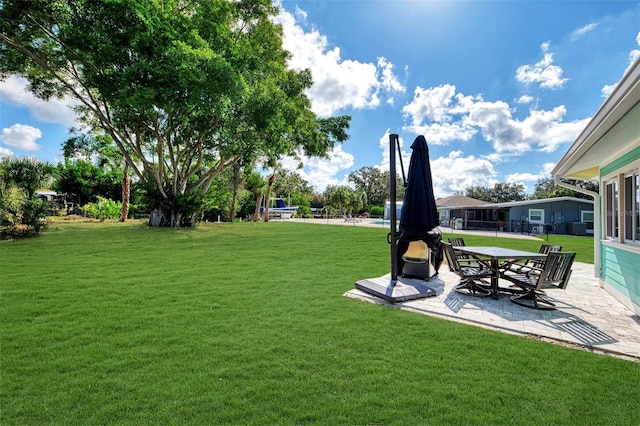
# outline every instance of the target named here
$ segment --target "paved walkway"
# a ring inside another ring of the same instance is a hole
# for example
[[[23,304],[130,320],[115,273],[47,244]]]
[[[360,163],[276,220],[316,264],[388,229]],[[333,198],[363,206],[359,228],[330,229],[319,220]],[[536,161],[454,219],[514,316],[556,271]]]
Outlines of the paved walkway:
[[[507,294],[501,295],[499,299],[473,297],[459,294],[451,290],[459,281],[459,277],[449,271],[446,264],[442,265],[438,275],[429,280],[428,285],[436,290],[437,296],[398,303],[395,307],[421,314],[435,316],[519,335],[533,336],[556,343],[572,345],[590,350],[640,362],[640,318],[606,291],[600,287],[593,273],[593,265],[575,262],[568,287],[564,290],[555,289],[547,291],[547,295],[554,300],[558,309],[553,311],[541,311],[520,306],[512,302]],[[353,288],[344,296],[375,303],[389,305],[386,301]]]
[[[376,219],[353,219],[349,220],[341,219],[317,219],[295,218],[289,219],[271,219],[270,222],[294,222],[314,224],[335,225],[361,227],[373,227],[389,229],[390,225],[388,220]],[[540,239],[536,236],[511,232],[489,231],[475,231],[458,230],[447,228],[440,228],[443,233],[465,235],[469,234],[499,237],[510,238],[516,238],[538,240]]]

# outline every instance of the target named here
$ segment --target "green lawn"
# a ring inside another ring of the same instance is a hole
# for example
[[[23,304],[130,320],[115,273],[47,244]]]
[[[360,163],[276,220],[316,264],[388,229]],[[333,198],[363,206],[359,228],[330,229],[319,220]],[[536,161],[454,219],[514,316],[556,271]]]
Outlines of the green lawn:
[[[385,229],[284,223],[211,224],[188,230],[152,229],[140,224],[55,224],[37,239],[0,242],[0,381],[0,424],[261,424],[527,424],[640,425],[640,364],[353,300],[342,296],[359,279],[383,275],[389,271],[389,252]],[[497,245],[496,238],[484,242]]]
[[[491,237],[469,234],[454,234],[443,232],[443,240],[446,242],[448,237],[458,237],[462,236],[465,240],[465,244],[469,246],[481,246],[486,245],[507,247],[517,249],[534,252],[538,252],[541,244],[561,245],[564,251],[576,252],[576,261],[586,263],[593,264],[594,260],[594,241],[593,237],[585,237],[562,235],[556,235],[542,236],[535,240],[527,239],[496,237]]]

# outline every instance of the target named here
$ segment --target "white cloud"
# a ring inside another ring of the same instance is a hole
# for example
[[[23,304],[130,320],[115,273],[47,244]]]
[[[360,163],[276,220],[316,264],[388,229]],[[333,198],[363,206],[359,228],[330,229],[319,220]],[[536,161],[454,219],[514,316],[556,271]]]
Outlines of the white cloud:
[[[515,173],[505,176],[505,183],[520,184],[526,186],[527,181],[535,184],[538,180],[550,177],[553,169],[556,163],[545,163],[542,167],[537,174],[528,172],[522,173]]]
[[[418,87],[415,91],[413,100],[403,108],[404,116],[412,123],[403,128],[418,134],[423,134],[429,143],[444,144],[454,141],[470,141],[479,131],[485,140],[492,144],[494,150],[501,155],[519,155],[535,149],[547,152],[555,151],[560,144],[572,142],[586,123],[585,119],[568,122],[562,122],[567,110],[564,106],[557,107],[550,111],[530,109],[528,117],[520,120],[513,117],[513,111],[505,101],[487,102],[480,96],[466,96],[456,92],[455,86],[444,85],[433,88],[425,89]]]
[[[572,35],[571,33],[571,38],[574,39],[574,40],[583,36],[589,32],[597,28],[598,24],[596,23],[590,23],[573,31]]]
[[[373,108],[380,105],[381,97],[385,97],[387,102],[393,102],[393,94],[406,91],[393,72],[394,65],[384,58],[378,58],[376,64],[363,62],[341,58],[340,48],[336,47],[330,48],[328,39],[315,29],[307,32],[296,21],[295,17],[281,8],[280,14],[275,18],[276,22],[282,25],[284,34],[283,45],[292,55],[289,61],[289,66],[294,69],[310,69],[313,77],[314,84],[307,92],[312,102],[312,111],[321,116],[328,116],[341,109],[350,107],[356,109]],[[306,20],[306,13],[298,8],[295,15]]]
[[[464,193],[467,188],[474,186],[491,187],[498,182],[497,175],[492,163],[486,159],[476,157],[472,155],[465,157],[463,151],[451,151],[447,157],[442,157],[431,160],[431,165],[434,193],[437,199],[457,192]]]
[[[573,142],[578,135],[586,126],[590,120],[590,117],[580,120],[576,120],[569,122],[561,122],[566,112],[565,106],[559,106],[550,111],[531,111],[529,116],[522,122],[523,126],[526,131],[525,136],[527,140],[534,141],[541,152],[554,152],[562,144]]]
[[[462,118],[469,112],[470,107],[482,97],[473,97],[456,94],[456,86],[448,84],[426,89],[417,86],[414,92],[414,99],[402,109],[405,118],[409,118],[411,123],[403,128],[414,133],[424,135],[429,143],[438,144],[445,144],[454,140],[468,141],[478,132]]]
[[[14,154],[12,151],[6,148],[0,147],[0,158],[13,156]]]
[[[473,156],[463,156],[463,151],[451,151],[448,157],[430,158],[434,192],[436,198],[444,197],[456,192],[463,192],[470,186],[491,186],[498,182],[496,172],[491,161]],[[389,129],[385,134],[380,138],[379,145],[383,158],[381,164],[374,166],[385,172],[390,169],[389,148]],[[405,149],[405,141],[400,137],[400,147],[403,164],[407,174],[411,153]],[[396,152],[396,172],[401,176],[400,155]],[[411,144],[413,140],[407,141],[407,145]]]
[[[346,175],[341,181],[336,177],[339,173],[350,168],[354,165],[354,155],[343,150],[341,145],[337,145],[335,148],[328,152],[328,158],[309,157],[302,155],[295,157],[286,157],[282,159],[281,163],[284,169],[296,172],[319,192],[323,192],[328,185],[348,185]],[[298,168],[301,162],[304,165],[302,169]]]
[[[27,80],[21,77],[12,76],[0,82],[0,96],[4,101],[20,107],[27,108],[36,120],[44,122],[58,123],[68,127],[78,126],[75,120],[75,113],[72,108],[77,102],[67,97],[60,99],[51,99],[48,101],[41,100],[30,93],[27,88],[28,83]]]
[[[563,69],[558,66],[553,64],[553,54],[548,51],[550,46],[547,41],[540,46],[544,54],[543,59],[533,65],[523,65],[518,68],[516,72],[516,80],[522,83],[529,84],[538,82],[541,88],[550,89],[557,89],[562,88],[568,79],[562,77]]]
[[[390,131],[388,128],[383,136],[379,140],[379,146],[382,156],[382,162],[375,166],[382,171],[390,171]],[[399,136],[400,151],[398,153],[398,149],[396,146],[396,171],[401,177],[402,173],[401,168],[405,166],[405,173],[406,175],[411,154],[411,151],[404,150],[405,145],[403,138]],[[402,166],[400,162],[402,158]]]
[[[380,87],[387,93],[389,93],[389,97],[387,101],[388,104],[393,105],[394,102],[393,93],[403,93],[407,90],[400,82],[393,72],[395,66],[383,57],[378,57],[379,78],[381,78]]]
[[[37,151],[41,148],[36,142],[36,140],[42,137],[42,132],[37,128],[27,125],[19,124],[15,124],[8,128],[3,128],[0,136],[0,140],[5,144],[12,147],[28,151]]]
[[[304,21],[306,21],[307,17],[308,16],[306,11],[302,10],[297,4],[295,7],[295,14],[298,19]]]
[[[536,99],[532,96],[528,95],[523,95],[515,101],[517,102],[515,103],[522,104],[527,104],[531,103]]]
[[[486,182],[498,182],[489,178],[496,174],[490,162],[473,156],[462,157],[462,151],[452,151],[447,158],[430,159],[434,191],[436,198],[447,196],[454,192],[463,192],[470,185],[482,185]],[[398,175],[402,177],[402,168],[400,162],[400,157],[406,174],[407,174],[411,156],[411,150],[405,150],[405,140],[400,136],[400,152],[396,152],[396,170]],[[379,146],[382,153],[382,163],[374,166],[385,172],[390,170],[389,139],[389,130],[379,139]],[[410,147],[414,140],[409,140],[406,145]]]

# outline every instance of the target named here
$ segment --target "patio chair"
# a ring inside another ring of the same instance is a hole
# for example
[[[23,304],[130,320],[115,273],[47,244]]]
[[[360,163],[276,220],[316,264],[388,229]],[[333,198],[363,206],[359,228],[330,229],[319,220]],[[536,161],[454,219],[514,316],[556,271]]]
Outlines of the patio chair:
[[[449,243],[453,246],[464,246],[466,245],[463,237],[456,237],[454,238],[448,238]]]
[[[483,268],[487,267],[487,265],[483,263],[479,262],[471,256],[471,255],[454,250],[455,255],[459,263],[465,264],[471,266],[475,266]],[[463,237],[456,237],[454,238],[447,238],[452,247],[462,247],[466,245]]]
[[[459,247],[464,246],[466,245],[463,237],[456,237],[454,238],[448,238],[448,240],[452,247]],[[471,260],[471,257],[467,254],[459,252],[454,251],[455,255],[459,262],[460,261],[467,261]]]
[[[531,259],[533,260],[528,260],[522,263],[508,260],[503,263],[500,268],[503,269],[512,271],[516,273],[539,274],[544,265],[544,259]],[[538,252],[542,254],[547,254],[551,252],[559,252],[563,249],[561,245],[554,245],[542,244]]]
[[[550,288],[566,289],[571,273],[571,268],[577,253],[569,252],[549,252],[538,275],[525,272],[514,272],[510,270],[501,271],[500,277],[509,281],[523,290],[523,293],[512,296],[511,299],[516,304],[530,308],[545,310],[556,310],[555,304],[546,296],[543,289]]]
[[[457,275],[461,278],[460,282],[455,286],[453,290],[461,294],[479,297],[489,296],[492,291],[480,284],[476,283],[476,279],[482,282],[486,285],[490,285],[483,279],[490,278],[493,274],[492,270],[477,259],[471,259],[470,255],[468,260],[473,262],[459,261],[451,244],[442,242],[443,251],[449,267],[449,270]]]

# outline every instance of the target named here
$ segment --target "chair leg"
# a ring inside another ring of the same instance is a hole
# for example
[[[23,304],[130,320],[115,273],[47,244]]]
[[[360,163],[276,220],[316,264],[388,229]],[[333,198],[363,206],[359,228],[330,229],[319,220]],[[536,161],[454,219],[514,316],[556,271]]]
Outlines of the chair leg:
[[[462,279],[459,284],[455,286],[453,290],[461,294],[477,297],[485,297],[490,295],[491,291],[480,284],[476,283],[476,281],[472,279]],[[487,285],[486,281],[484,284]]]
[[[545,310],[556,310],[555,304],[550,300],[541,292],[533,290],[520,295],[515,295],[510,298],[515,303],[522,306],[534,309]]]

